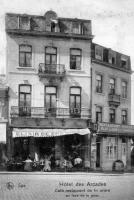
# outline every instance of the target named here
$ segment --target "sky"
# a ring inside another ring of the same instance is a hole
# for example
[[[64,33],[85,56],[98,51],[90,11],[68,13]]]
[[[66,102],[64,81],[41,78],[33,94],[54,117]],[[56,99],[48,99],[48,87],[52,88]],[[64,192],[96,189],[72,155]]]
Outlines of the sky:
[[[40,15],[44,15],[46,11],[51,10],[55,11],[59,17],[79,18],[88,19],[92,20],[92,32],[94,36],[94,40],[93,41],[102,45],[130,56],[131,60],[132,70],[134,70],[134,0],[0,0],[0,73],[5,73],[6,59],[6,47],[5,24],[5,13],[9,12],[16,13],[22,13]],[[134,92],[133,94],[134,87],[132,87],[132,113],[134,113]],[[132,85],[134,85],[134,76],[132,76]],[[132,114],[132,122],[134,125],[134,117]]]

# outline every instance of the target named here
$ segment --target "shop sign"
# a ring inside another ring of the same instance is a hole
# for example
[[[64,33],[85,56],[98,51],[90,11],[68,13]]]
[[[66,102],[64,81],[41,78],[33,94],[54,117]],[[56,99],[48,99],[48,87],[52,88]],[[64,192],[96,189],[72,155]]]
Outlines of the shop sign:
[[[98,132],[104,132],[102,133],[108,132],[116,133],[114,132],[118,133],[129,133],[134,134],[134,126],[132,125],[123,125],[117,124],[103,123],[99,123],[98,128]]]
[[[6,123],[0,123],[0,143],[6,143]]]
[[[90,132],[88,128],[84,129],[20,129],[14,128],[12,134],[13,138],[20,137],[50,137],[61,136],[73,134],[78,134],[83,135],[90,134]]]

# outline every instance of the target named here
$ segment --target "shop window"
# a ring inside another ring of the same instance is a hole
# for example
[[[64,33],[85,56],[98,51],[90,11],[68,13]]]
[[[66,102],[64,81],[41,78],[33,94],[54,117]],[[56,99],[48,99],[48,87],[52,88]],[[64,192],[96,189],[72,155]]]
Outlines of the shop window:
[[[31,85],[19,85],[19,115],[22,116],[30,116],[31,114]]]
[[[46,86],[45,89],[45,99],[46,111],[46,115],[55,116],[56,114],[56,107],[57,107],[56,103],[57,91],[56,87],[50,86]]]
[[[115,109],[110,108],[109,117],[109,122],[111,123],[115,123]]]
[[[116,159],[117,155],[117,143],[115,139],[116,138],[109,138],[111,137],[107,138],[106,152],[107,158],[108,159]]]
[[[70,49],[70,69],[79,70],[81,69],[81,63],[82,53],[80,49]]]
[[[127,98],[127,82],[126,81],[122,81],[122,98]]]
[[[101,46],[95,45],[95,58],[99,60],[102,60],[103,59],[102,48]]]
[[[19,18],[19,28],[23,30],[30,30],[30,18],[26,16],[22,16],[20,17]]]
[[[110,90],[110,94],[115,94],[115,79],[114,78],[110,78],[109,84]]]
[[[96,122],[102,122],[102,107],[100,106],[96,106]]]
[[[122,110],[122,117],[121,115],[122,120],[122,124],[127,124],[127,110]]]
[[[103,60],[104,62],[108,62],[108,49],[105,49],[104,47],[103,52]]]
[[[96,77],[96,92],[98,93],[102,93],[102,75],[97,74]]]
[[[31,67],[32,61],[32,47],[29,45],[20,45],[19,48],[19,66],[24,67]]]
[[[70,90],[70,115],[73,117],[80,117],[81,111],[81,88],[77,87],[71,87]]]

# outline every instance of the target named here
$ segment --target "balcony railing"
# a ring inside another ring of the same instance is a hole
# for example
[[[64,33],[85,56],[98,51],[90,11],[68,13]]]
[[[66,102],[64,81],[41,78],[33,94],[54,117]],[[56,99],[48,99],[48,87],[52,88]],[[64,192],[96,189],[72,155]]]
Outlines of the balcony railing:
[[[39,76],[45,76],[43,77],[47,76],[48,78],[49,74],[51,76],[58,76],[63,77],[65,74],[65,65],[61,64],[48,64],[40,63],[39,65],[38,72]]]
[[[108,97],[109,104],[112,105],[119,106],[120,104],[120,95],[116,94],[109,94]]]
[[[82,109],[73,108],[69,109],[71,108],[52,108],[34,107],[22,107],[12,106],[10,112],[11,118],[19,117],[36,118],[47,118],[51,117],[62,118],[84,118],[89,119],[91,117],[91,113],[89,109],[87,108],[80,108]]]

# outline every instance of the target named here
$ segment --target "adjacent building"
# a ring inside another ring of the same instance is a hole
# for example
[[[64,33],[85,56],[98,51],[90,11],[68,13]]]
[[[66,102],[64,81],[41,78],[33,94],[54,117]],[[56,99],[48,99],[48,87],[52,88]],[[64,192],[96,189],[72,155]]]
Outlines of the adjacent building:
[[[7,160],[6,152],[7,152],[6,142],[7,140],[7,136],[6,136],[8,124],[8,87],[6,83],[6,79],[5,75],[0,75],[0,168],[3,167],[4,162]]]
[[[131,167],[131,145],[134,132],[134,128],[131,124],[131,70],[130,57],[126,55],[120,53],[94,43],[92,43],[92,98],[91,96],[92,102],[92,121],[98,125],[96,140],[96,168],[99,168],[103,170],[112,170],[114,162],[118,159],[124,163],[125,169],[129,170]]]
[[[91,80],[91,43],[92,39],[91,20],[64,18],[59,18],[56,13],[52,11],[47,11],[44,16],[26,15],[7,13],[6,18],[7,56],[7,80],[10,87],[9,90],[9,117],[8,142],[9,146],[8,151],[8,156],[20,157],[24,159],[30,154],[32,158],[37,160],[46,155],[53,155],[56,161],[69,156],[70,154],[71,157],[80,156],[86,165],[90,166],[90,137],[89,122],[91,118],[90,104],[91,102],[90,86]]]

